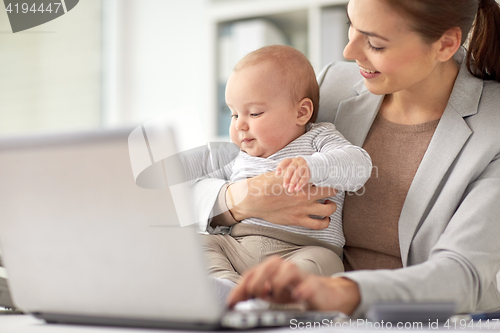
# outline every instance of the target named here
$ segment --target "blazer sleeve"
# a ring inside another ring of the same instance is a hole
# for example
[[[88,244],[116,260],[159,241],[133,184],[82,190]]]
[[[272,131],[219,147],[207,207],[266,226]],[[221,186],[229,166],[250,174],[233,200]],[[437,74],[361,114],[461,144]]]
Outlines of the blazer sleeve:
[[[203,231],[207,231],[210,223],[214,215],[224,213],[220,211],[214,211],[214,207],[220,191],[230,178],[233,164],[235,159],[239,152],[239,148],[235,145],[231,143],[221,144],[211,149],[204,148],[190,151],[180,154],[181,161],[188,178],[191,186],[193,198],[195,203],[195,216],[200,227]]]
[[[458,313],[499,310],[500,300],[498,296],[497,284],[494,280],[500,268],[500,225],[498,218],[500,211],[498,200],[500,196],[500,153],[489,164],[478,179],[469,185],[460,204],[445,230],[433,247],[427,261],[419,264],[395,270],[356,271],[339,274],[357,282],[361,292],[362,301],[355,315],[359,316],[366,311],[369,305],[377,301],[455,301]]]

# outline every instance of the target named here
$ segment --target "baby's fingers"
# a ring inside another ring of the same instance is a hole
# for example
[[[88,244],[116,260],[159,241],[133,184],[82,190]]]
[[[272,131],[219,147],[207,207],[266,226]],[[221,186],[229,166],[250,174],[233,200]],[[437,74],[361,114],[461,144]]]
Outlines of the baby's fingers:
[[[295,171],[290,181],[289,190],[289,192],[297,191],[297,192],[301,190],[304,186],[304,185],[308,183],[311,177],[310,178],[310,173],[308,168],[303,166],[299,166]]]
[[[293,184],[291,182],[295,174],[297,174],[297,167],[295,163],[291,163],[286,169],[284,172],[283,179],[283,186],[290,192],[292,192],[296,184],[296,180]]]
[[[280,176],[285,168],[287,168],[290,163],[291,163],[293,159],[289,158],[282,160],[278,165],[276,169],[276,176]]]
[[[297,193],[298,192],[309,182],[310,178],[311,177],[304,177],[300,178],[294,189]]]

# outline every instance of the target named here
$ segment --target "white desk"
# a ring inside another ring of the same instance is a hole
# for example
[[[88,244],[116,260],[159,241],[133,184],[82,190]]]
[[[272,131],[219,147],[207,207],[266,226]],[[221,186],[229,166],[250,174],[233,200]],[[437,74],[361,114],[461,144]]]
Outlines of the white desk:
[[[192,331],[166,330],[156,329],[128,328],[75,325],[47,324],[42,320],[36,318],[30,315],[0,315],[0,332],[3,333],[101,333],[159,333],[163,332],[196,333]],[[331,333],[337,331],[348,333],[360,333],[375,332],[379,333],[386,332],[388,333],[397,331],[401,332],[408,331],[408,329],[379,329],[347,328],[342,328],[297,329],[284,328],[276,329],[246,331],[231,331],[241,333],[245,332],[260,333],[290,333],[294,332],[309,333]],[[439,331],[440,333],[449,332],[458,332],[477,333],[490,331],[493,332],[500,332],[500,327],[493,329],[480,329],[476,328],[454,329],[449,329],[441,327],[438,329],[429,329],[425,326],[421,329],[410,329],[410,331],[416,331],[424,333],[429,333]],[[195,332],[200,333],[200,331]]]
[[[72,325],[54,324],[48,324],[44,321],[36,318],[30,315],[18,315],[10,314],[8,315],[0,315],[0,333],[83,333],[153,333],[170,332],[195,333],[194,331],[165,330],[159,329],[109,327],[97,326]],[[282,331],[290,332],[290,328],[283,328],[279,329],[262,330],[252,331],[254,333],[276,333]],[[233,331],[236,332],[244,332],[242,331]],[[195,332],[200,333],[200,331]]]

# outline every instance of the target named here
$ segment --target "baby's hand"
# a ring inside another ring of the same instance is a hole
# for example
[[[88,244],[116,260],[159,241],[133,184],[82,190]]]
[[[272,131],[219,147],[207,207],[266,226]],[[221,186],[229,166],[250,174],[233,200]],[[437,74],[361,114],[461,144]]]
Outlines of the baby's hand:
[[[280,176],[284,171],[283,180],[283,186],[287,191],[291,193],[295,191],[298,192],[308,183],[311,178],[310,170],[308,166],[306,161],[301,157],[294,158],[288,158],[281,161],[278,165],[276,171],[276,176]]]

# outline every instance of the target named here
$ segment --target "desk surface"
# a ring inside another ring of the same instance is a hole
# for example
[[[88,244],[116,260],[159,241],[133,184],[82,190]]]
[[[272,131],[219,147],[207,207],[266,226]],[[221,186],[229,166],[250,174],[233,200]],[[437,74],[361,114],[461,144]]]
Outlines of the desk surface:
[[[42,320],[36,318],[30,315],[0,315],[0,333],[7,333],[80,333],[159,333],[164,332],[195,333],[192,331],[182,331],[154,329],[128,328],[74,325],[47,324]],[[306,329],[297,329],[286,328],[262,330],[262,329],[250,331],[232,331],[240,333],[246,332],[259,333],[289,333],[299,331],[303,333],[331,333],[338,330],[343,332],[356,333],[366,333],[370,331],[382,332],[409,331],[406,329],[381,329],[351,328],[347,327],[341,328],[333,328]],[[487,331],[496,332],[500,332],[500,327],[492,328],[488,329],[483,327],[482,329],[467,327],[463,329],[457,328],[458,329],[440,327],[437,329],[429,329],[425,326],[420,329],[410,329],[408,330],[429,333],[439,331],[440,333],[453,331],[455,332],[462,331],[478,333]],[[200,333],[200,331],[195,332]]]
[[[42,320],[29,315],[16,315],[11,314],[7,315],[0,315],[0,333],[57,333],[109,333],[157,333],[166,332],[193,333],[193,331],[187,331],[152,329],[110,327],[92,326],[76,325],[48,324]],[[290,328],[280,328],[282,329],[258,330],[251,331],[255,333],[275,333],[285,331],[289,332]],[[243,331],[233,331],[236,332],[245,332]],[[196,331],[196,333],[200,333],[200,331]]]
[[[178,333],[199,333],[202,331],[188,331],[170,330],[139,328],[93,326],[52,324],[48,324],[44,321],[36,318],[30,315],[0,315],[0,333],[87,333],[159,333],[163,332]],[[439,331],[439,333],[450,332],[459,332],[476,333],[489,331],[494,332],[500,332],[500,326],[493,328],[481,327],[466,327],[460,328],[460,324],[456,328],[450,327],[448,328],[442,327],[430,329],[425,325],[418,329],[397,329],[395,328],[389,329],[354,327],[335,327],[311,329],[303,328],[295,328],[263,329],[248,331],[223,331],[225,332],[250,333],[290,333],[299,331],[302,333],[331,333],[337,331],[348,333],[366,333],[372,331],[378,332],[376,333],[402,331],[416,331],[424,333],[429,333]]]

